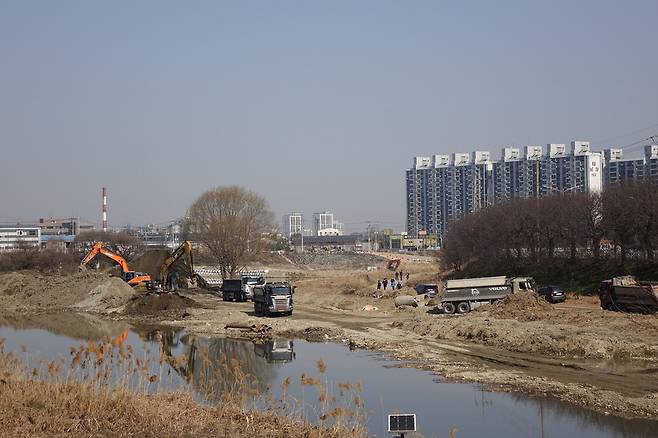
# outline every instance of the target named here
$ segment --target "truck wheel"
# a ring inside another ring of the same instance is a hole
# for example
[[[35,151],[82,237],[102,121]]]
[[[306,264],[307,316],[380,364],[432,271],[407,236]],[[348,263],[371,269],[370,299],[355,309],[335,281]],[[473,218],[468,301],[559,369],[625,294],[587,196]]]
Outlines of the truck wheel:
[[[468,302],[459,302],[457,306],[457,312],[460,314],[465,314],[469,312],[470,310],[470,306]]]
[[[444,313],[449,314],[454,314],[455,312],[455,306],[452,302],[448,302],[443,304],[443,309]]]

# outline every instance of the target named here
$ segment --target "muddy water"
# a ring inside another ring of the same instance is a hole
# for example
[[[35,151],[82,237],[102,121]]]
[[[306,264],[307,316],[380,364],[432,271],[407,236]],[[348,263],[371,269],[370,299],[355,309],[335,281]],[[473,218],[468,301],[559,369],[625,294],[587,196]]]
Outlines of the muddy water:
[[[627,420],[600,414],[549,398],[539,398],[511,393],[489,392],[475,385],[442,382],[436,375],[410,368],[400,368],[400,363],[383,359],[380,355],[362,351],[351,351],[343,345],[310,343],[297,340],[278,340],[259,345],[243,341],[219,338],[203,338],[190,336],[181,331],[156,330],[148,327],[128,329],[123,325],[102,321],[105,339],[120,339],[125,346],[130,345],[135,355],[147,361],[147,375],[158,375],[157,383],[148,384],[143,390],[193,389],[200,400],[212,403],[222,392],[242,385],[264,394],[270,389],[271,397],[277,400],[281,395],[280,383],[289,376],[290,384],[287,388],[289,407],[313,421],[321,407],[316,386],[300,383],[301,374],[318,378],[340,405],[355,410],[353,398],[358,395],[365,403],[368,430],[375,436],[386,436],[385,423],[386,414],[397,411],[417,414],[419,430],[426,436],[446,436],[451,427],[457,427],[457,437],[486,436],[525,437],[641,437],[658,436],[658,422],[639,420]],[[5,351],[12,351],[30,361],[30,367],[36,366],[38,359],[71,361],[70,348],[85,345],[88,338],[99,340],[99,330],[85,330],[87,326],[100,327],[101,321],[91,321],[87,318],[60,322],[61,328],[51,322],[42,326],[37,322],[0,326],[0,338],[5,338]],[[321,373],[317,365],[321,358],[327,368]],[[70,327],[79,327],[79,336]],[[339,385],[351,381],[352,387]],[[260,400],[253,403],[260,405],[267,402]]]

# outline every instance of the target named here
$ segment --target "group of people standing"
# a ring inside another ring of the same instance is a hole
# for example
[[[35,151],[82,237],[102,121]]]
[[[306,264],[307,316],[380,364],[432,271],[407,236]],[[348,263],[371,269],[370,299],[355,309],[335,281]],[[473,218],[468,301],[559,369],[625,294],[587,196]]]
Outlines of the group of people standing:
[[[379,280],[377,284],[377,290],[382,290],[380,289],[386,290],[389,284],[392,290],[403,288],[402,287],[402,283],[405,278],[408,282],[410,275],[409,271],[405,273],[401,271],[399,272],[395,271],[395,278],[391,278],[390,281],[387,279]]]

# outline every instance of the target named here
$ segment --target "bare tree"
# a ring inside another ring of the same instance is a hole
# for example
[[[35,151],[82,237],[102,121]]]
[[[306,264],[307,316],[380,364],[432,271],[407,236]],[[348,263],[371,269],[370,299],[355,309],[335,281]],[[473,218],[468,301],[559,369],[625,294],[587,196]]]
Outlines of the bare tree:
[[[108,232],[92,230],[80,233],[75,239],[76,246],[79,253],[85,253],[97,242],[102,242],[112,251],[121,256],[128,261],[130,261],[145,248],[140,239],[126,232]]]
[[[267,244],[266,236],[274,230],[273,219],[273,214],[269,209],[266,200],[253,192],[237,186],[214,188],[202,194],[189,208],[185,228],[185,233],[189,239],[202,243],[207,247],[219,266],[223,278],[230,278],[249,261],[263,251]]]

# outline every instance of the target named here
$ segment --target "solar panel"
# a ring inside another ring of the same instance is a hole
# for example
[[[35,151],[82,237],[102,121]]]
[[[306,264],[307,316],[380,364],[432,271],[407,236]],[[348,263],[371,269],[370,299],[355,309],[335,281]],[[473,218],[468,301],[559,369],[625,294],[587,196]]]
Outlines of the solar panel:
[[[398,414],[394,415],[388,415],[388,432],[412,432],[416,431],[416,414]]]

